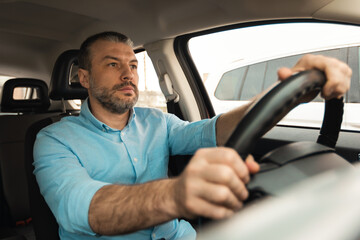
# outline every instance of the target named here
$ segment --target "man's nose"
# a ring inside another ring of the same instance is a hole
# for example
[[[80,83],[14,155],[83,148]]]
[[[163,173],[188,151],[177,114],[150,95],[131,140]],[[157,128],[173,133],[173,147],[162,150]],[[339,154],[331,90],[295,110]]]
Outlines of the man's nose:
[[[121,69],[120,78],[123,82],[124,81],[132,80],[134,76],[134,72],[133,74],[132,70],[130,66],[125,66]]]

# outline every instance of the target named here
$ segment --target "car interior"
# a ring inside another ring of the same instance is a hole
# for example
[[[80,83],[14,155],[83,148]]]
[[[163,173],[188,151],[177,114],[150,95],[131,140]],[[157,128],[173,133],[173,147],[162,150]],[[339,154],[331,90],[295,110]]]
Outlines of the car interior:
[[[0,239],[8,240],[59,239],[57,223],[39,190],[33,171],[33,146],[37,133],[43,128],[67,116],[79,114],[81,102],[87,98],[87,90],[80,85],[77,76],[77,59],[80,45],[85,38],[96,33],[106,31],[117,31],[129,36],[133,40],[135,54],[146,53],[149,63],[143,58],[144,68],[154,70],[154,75],[139,76],[145,84],[139,95],[150,96],[155,88],[165,111],[187,121],[195,121],[213,117],[219,113],[216,109],[216,101],[223,100],[229,106],[232,99],[225,90],[220,100],[207,87],[212,78],[205,77],[195,59],[195,52],[189,48],[189,41],[194,38],[232,30],[277,24],[298,23],[327,23],[360,28],[360,2],[356,0],[228,0],[164,1],[160,0],[142,1],[93,1],[0,0],[0,218]],[[200,217],[190,221],[198,231],[200,239],[245,239],[304,239],[307,233],[320,234],[317,239],[357,239],[360,234],[351,224],[360,222],[360,214],[344,214],[352,207],[354,213],[359,207],[353,205],[360,193],[353,191],[359,184],[356,167],[360,157],[360,81],[359,72],[360,38],[355,41],[341,48],[354,71],[351,81],[351,95],[346,95],[344,99],[318,102],[322,105],[320,125],[315,127],[300,123],[295,126],[284,122],[277,123],[299,104],[301,97],[315,91],[319,92],[326,80],[322,72],[316,71],[301,72],[290,79],[277,85],[252,104],[245,117],[239,120],[238,126],[225,145],[236,149],[242,157],[252,154],[261,165],[261,170],[248,185],[250,197],[244,208],[234,217],[221,223]],[[169,167],[169,176],[179,175],[192,156],[171,156]],[[344,221],[350,223],[345,227],[341,224],[329,230],[320,232],[323,222],[337,219],[332,215],[334,209],[342,210]],[[316,41],[315,35],[305,31],[294,37],[300,41]],[[235,78],[224,79],[224,71],[213,87],[214,91],[221,78],[225,89],[234,90],[226,81],[239,81]],[[355,119],[351,129],[342,127],[346,115]],[[268,233],[265,227],[284,222],[292,227],[278,227]],[[321,201],[338,193],[345,198],[336,198],[330,203],[321,205]],[[251,68],[253,61],[248,64],[243,62],[230,70]],[[311,221],[317,221],[318,230],[307,228]],[[214,52],[218,50],[204,44],[205,51]],[[231,53],[241,58],[241,53],[232,48]],[[296,51],[283,57],[300,56]],[[269,36],[260,40],[268,43],[273,36]],[[265,229],[263,234],[256,230],[257,225]],[[294,199],[305,194],[304,201]],[[307,215],[295,218],[299,211]],[[224,59],[210,59],[210,62],[224,61]],[[310,52],[319,52],[318,48],[312,48]],[[220,50],[223,42],[216,43]],[[255,64],[262,63],[264,59],[259,59]],[[354,187],[345,188],[339,183]],[[243,78],[251,82],[251,77]],[[271,208],[278,210],[275,214]]]

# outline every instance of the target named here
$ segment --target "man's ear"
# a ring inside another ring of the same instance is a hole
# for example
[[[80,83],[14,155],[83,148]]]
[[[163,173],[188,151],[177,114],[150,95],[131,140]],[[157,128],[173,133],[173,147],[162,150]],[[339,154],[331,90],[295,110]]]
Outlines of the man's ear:
[[[89,89],[90,85],[89,80],[90,82],[90,78],[89,73],[87,70],[80,68],[78,70],[78,76],[80,83],[84,88]]]

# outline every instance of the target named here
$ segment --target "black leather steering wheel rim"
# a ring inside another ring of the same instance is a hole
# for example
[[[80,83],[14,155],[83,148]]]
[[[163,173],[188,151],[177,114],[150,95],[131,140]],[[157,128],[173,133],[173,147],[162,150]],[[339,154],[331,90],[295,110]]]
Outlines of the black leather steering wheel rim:
[[[300,72],[279,83],[251,105],[235,129],[224,146],[234,148],[244,159],[253,149],[256,141],[279,121],[289,112],[298,105],[303,97],[308,94],[315,91],[320,91],[326,82],[326,78],[324,73],[318,70],[310,70],[306,71]]]

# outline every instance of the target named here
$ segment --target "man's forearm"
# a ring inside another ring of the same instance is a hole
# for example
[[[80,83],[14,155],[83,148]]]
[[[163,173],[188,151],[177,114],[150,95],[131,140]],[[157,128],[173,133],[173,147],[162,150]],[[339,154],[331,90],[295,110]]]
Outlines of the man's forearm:
[[[223,146],[226,142],[234,130],[238,123],[254,100],[253,100],[248,102],[248,103],[221,115],[218,119],[216,123],[216,133],[217,145],[219,146]]]
[[[165,179],[137,185],[108,185],[101,188],[94,196],[91,202],[89,210],[89,224],[93,231],[102,235],[115,235],[128,233],[147,228],[170,220],[179,217],[176,212],[174,179]]]

